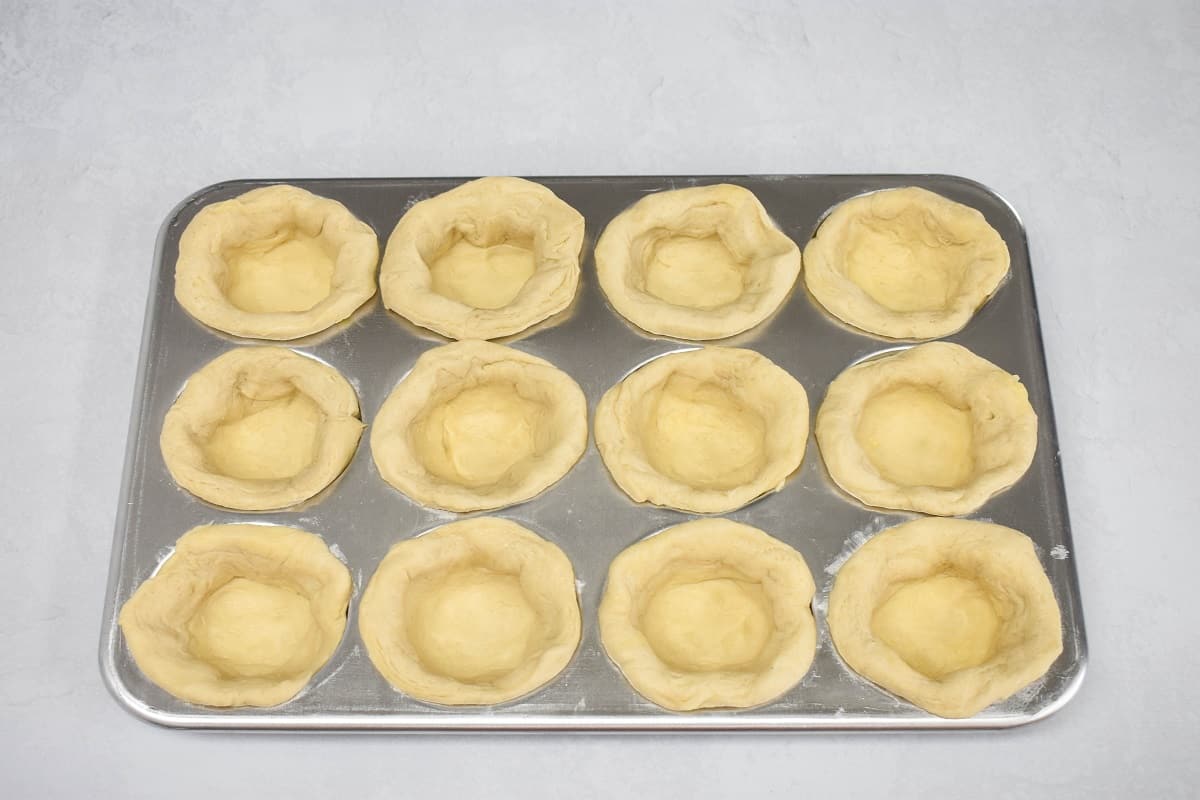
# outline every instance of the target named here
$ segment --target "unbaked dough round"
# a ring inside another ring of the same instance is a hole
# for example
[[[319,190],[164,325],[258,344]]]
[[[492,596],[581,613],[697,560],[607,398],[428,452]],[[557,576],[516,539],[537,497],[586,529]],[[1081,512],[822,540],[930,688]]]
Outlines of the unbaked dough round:
[[[165,417],[159,443],[167,469],[180,486],[208,502],[227,508],[258,511],[285,508],[313,497],[338,477],[353,457],[363,429],[355,390],[333,367],[288,349],[277,347],[246,347],[225,352],[192,375]]]
[[[809,406],[804,388],[788,373],[763,356],[750,350],[712,346],[664,355],[643,365],[606,392],[597,407],[595,425],[596,444],[614,480],[633,500],[698,513],[722,513],[742,507],[763,494],[779,490],[802,461],[807,443]]]
[[[182,307],[197,320],[211,327],[237,336],[287,341],[319,332],[348,317],[375,294],[375,270],[379,260],[378,241],[374,231],[339,203],[290,185],[271,185],[201,208],[181,235],[175,277],[175,296]]]
[[[805,279],[808,289],[826,310],[846,323],[869,333],[897,339],[928,339],[947,336],[961,329],[991,296],[1009,271],[1010,255],[1004,240],[977,210],[921,188],[911,187],[878,191],[850,199],[837,206],[822,223],[804,251]]]
[[[791,547],[756,528],[715,517],[675,525],[624,550],[611,564],[598,616],[603,646],[634,689],[654,703],[676,711],[718,707],[749,707],[772,701],[800,681],[811,665],[815,651],[815,626],[810,607],[816,587],[803,557]]]
[[[141,584],[121,609],[118,621],[134,661],[148,678],[173,696],[192,703],[213,706],[273,706],[293,698],[334,653],[344,633],[351,587],[350,573],[317,535],[290,527],[242,524],[200,526],[184,534],[158,572]]]
[[[505,346],[482,341],[467,340],[427,350],[387,398],[374,421],[371,437],[372,455],[383,479],[422,505],[458,512],[500,508],[530,499],[563,477],[583,454],[587,439],[587,408],[583,392],[571,377],[544,360]]]
[[[581,621],[573,569],[562,550],[515,522],[493,517],[477,517],[449,524],[391,547],[364,591],[359,610],[359,630],[372,663],[393,687],[419,700],[450,705],[483,705],[500,703],[526,695],[557,677],[571,659],[580,641]]]
[[[748,190],[737,185],[720,184],[652,193],[622,212],[606,227],[594,250],[599,283],[616,311],[637,326],[649,332],[686,339],[707,340],[732,336],[761,323],[782,304],[795,282],[802,263],[798,246],[774,225],[759,200]]]
[[[839,570],[830,596],[827,619],[836,650],[852,669],[884,688],[941,717],[968,717],[1016,692],[1043,675],[1062,651],[1061,617],[1053,590],[1027,535],[996,524],[957,519],[922,518],[890,528],[864,543]]]
[[[381,292],[385,305],[413,323],[454,339],[492,339],[515,334],[568,307],[574,298],[580,274],[579,257],[583,243],[585,223],[582,215],[541,184],[513,177],[489,177],[472,181],[412,206],[399,221],[387,243],[380,276]]]
[[[963,515],[976,510],[993,495],[1013,485],[1030,466],[1037,446],[1037,418],[1019,379],[955,343],[932,342],[875,358],[848,368],[832,382],[816,417],[816,437],[831,478],[844,490],[867,505],[946,516]]]

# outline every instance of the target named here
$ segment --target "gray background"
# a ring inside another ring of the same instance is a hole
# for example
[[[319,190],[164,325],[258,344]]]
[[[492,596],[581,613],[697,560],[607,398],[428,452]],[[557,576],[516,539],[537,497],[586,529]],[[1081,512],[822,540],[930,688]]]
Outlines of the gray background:
[[[1191,796],[1197,777],[1197,695],[1193,675],[1200,619],[1195,600],[1197,450],[1200,213],[1200,8],[1195,4],[750,4],[391,4],[389,9],[327,3],[78,5],[0,1],[0,319],[6,520],[0,538],[0,793],[6,796],[511,796],[732,796],[748,784],[761,796]],[[248,176],[814,172],[957,172],[988,183],[1014,202],[1028,227],[1056,405],[1091,648],[1089,675],[1079,696],[1056,717],[1027,729],[987,734],[796,736],[305,736],[198,734],[155,729],[123,713],[101,687],[95,654],[138,342],[155,234],[164,215],[184,194],[219,179]]]

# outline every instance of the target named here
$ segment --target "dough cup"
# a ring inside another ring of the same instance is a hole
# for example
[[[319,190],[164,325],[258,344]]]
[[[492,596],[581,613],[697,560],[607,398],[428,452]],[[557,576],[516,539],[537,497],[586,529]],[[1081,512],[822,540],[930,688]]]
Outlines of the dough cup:
[[[811,665],[815,652],[815,625],[810,607],[816,586],[800,553],[756,528],[723,519],[704,519],[676,525],[626,548],[610,565],[598,618],[605,650],[635,690],[656,704],[675,711],[725,707],[745,708],[770,702],[799,682]]]
[[[395,545],[383,559],[365,590],[359,610],[359,630],[372,663],[394,688],[420,700],[449,705],[492,705],[521,697],[553,680],[568,664],[580,641],[581,622],[573,568],[561,549],[514,522],[492,517],[479,517],[452,523]]]
[[[796,244],[776,227],[759,201],[748,189],[728,183],[653,193],[640,200],[611,221],[596,244],[595,255],[598,278],[605,295],[618,313],[645,331],[689,340],[710,340],[732,336],[763,322],[785,301],[801,269],[801,254]]]
[[[364,427],[354,389],[338,371],[322,362],[281,347],[246,347],[225,352],[193,374],[164,418],[159,444],[167,468],[179,486],[215,505],[244,511],[263,511],[290,507],[314,497],[337,479],[353,457]]]
[[[846,200],[831,211],[804,249],[804,276],[809,291],[828,312],[849,325],[872,334],[895,339],[929,339],[947,336],[963,328],[997,289],[1010,270],[1010,254],[1004,240],[979,211],[917,186],[877,191]]]
[[[389,237],[381,269],[381,293],[386,306],[415,324],[453,339],[494,339],[516,334],[569,307],[575,295],[580,273],[579,259],[585,230],[584,218],[546,187],[515,177],[490,177],[472,181],[417,204],[406,212]]]
[[[849,494],[870,506],[948,516],[968,514],[1021,478],[1032,462],[1037,445],[1037,417],[1018,378],[957,344],[933,342],[880,356],[847,368],[831,384],[817,414],[815,432],[823,460],[833,481]]]
[[[838,571],[830,597],[827,620],[836,650],[852,669],[878,685],[941,717],[966,718],[1009,696],[1043,675],[1062,651],[1061,616],[1051,585],[1027,535],[1003,526],[967,520],[924,518],[890,528],[864,543]]]
[[[274,185],[252,190],[235,198],[206,206],[197,213],[180,238],[175,273],[175,296],[180,305],[195,319],[213,328],[236,336],[275,340],[291,340],[320,332],[347,318],[375,294],[375,272],[379,259],[378,240],[372,228],[359,220],[340,203],[289,185]]]
[[[570,376],[541,359],[501,345],[470,340],[437,347],[423,354],[410,372],[391,392],[372,423],[371,453],[381,476],[392,486],[423,505],[459,512],[501,508],[533,497],[563,477],[583,454],[587,439],[587,413],[584,393]]]
[[[350,573],[317,535],[290,527],[240,524],[199,526],[184,534],[158,572],[141,584],[120,611],[119,623],[133,659],[146,676],[170,694],[189,702],[218,707],[278,705],[296,696],[335,652],[344,632],[351,589]]]
[[[632,500],[699,513],[722,513],[742,507],[765,494],[779,490],[803,460],[807,442],[809,406],[804,388],[782,368],[754,351],[721,347],[709,347],[664,355],[641,366],[604,394],[596,409],[595,440],[612,478]]]

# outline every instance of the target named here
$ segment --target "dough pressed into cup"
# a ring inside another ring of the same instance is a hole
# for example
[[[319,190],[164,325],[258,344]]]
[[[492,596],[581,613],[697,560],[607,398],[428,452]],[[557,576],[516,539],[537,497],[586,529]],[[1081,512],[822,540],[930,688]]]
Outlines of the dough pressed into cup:
[[[889,528],[868,541],[839,569],[830,597],[827,619],[830,633],[840,655],[852,669],[878,685],[941,717],[968,717],[1022,689],[1047,671],[1062,650],[1061,618],[1053,590],[1027,535],[997,524],[955,519],[924,518]]]
[[[896,339],[931,339],[949,335],[963,328],[994,292],[1010,269],[1010,254],[1003,239],[978,210],[915,186],[877,191],[841,202],[824,220],[804,250],[805,280],[808,289],[824,308],[844,322],[869,333]]]
[[[468,340],[438,347],[424,353],[387,398],[376,417],[371,434],[372,455],[383,479],[422,505],[458,512],[502,508],[531,498],[562,478],[582,455],[587,441],[587,408],[583,392],[571,377],[542,359],[490,342]]]
[[[413,206],[404,214],[388,240],[381,268],[380,285],[385,306],[414,323],[453,339],[492,339],[516,334],[568,307],[575,296],[580,273],[579,258],[584,239],[585,219],[550,190],[537,183],[513,177],[490,177],[471,181]]]
[[[351,589],[350,573],[317,535],[290,527],[232,524],[199,526],[184,534],[156,574],[142,583],[122,608],[118,620],[133,659],[150,680],[172,695],[189,702],[217,707],[278,705],[294,697],[332,656],[344,632]]]
[[[605,394],[596,409],[595,435],[598,448],[613,479],[633,500],[698,513],[721,513],[737,509],[764,494],[778,490],[802,462],[807,442],[809,408],[805,390],[795,379],[764,356],[750,350],[720,347],[706,347],[659,357],[638,368]]]
[[[964,515],[977,509],[992,496],[1016,483],[1030,466],[1037,446],[1037,418],[1019,379],[957,344],[933,341],[849,367],[832,382],[816,416],[816,439],[831,478],[844,490],[867,505],[946,516]]]
[[[729,337],[759,324],[780,306],[796,281],[801,265],[801,252],[795,243],[775,226],[753,192],[737,185],[719,184],[649,194],[611,220],[596,245],[595,257],[599,283],[615,310],[638,327],[652,333],[697,341]]]
[[[211,327],[237,336],[276,340],[291,340],[321,331],[347,318],[375,294],[375,270],[379,260],[378,241],[374,231],[338,202],[289,185],[271,185],[201,208],[181,236],[175,276],[175,296],[182,307],[197,320]]]
[[[581,622],[573,568],[560,548],[512,521],[490,517],[478,517],[449,524],[393,546],[374,573],[363,595],[359,611],[359,630],[372,663],[393,687],[419,700],[450,705],[489,705],[516,699],[548,683],[567,666],[580,641]]]
[[[313,497],[336,479],[352,459],[363,429],[355,390],[333,367],[281,347],[246,347],[225,352],[192,375],[165,418],[159,442],[165,463],[176,483],[202,499],[225,508],[257,511],[285,508]]]
[[[611,563],[598,616],[604,648],[636,691],[660,706],[679,711],[719,707],[750,707],[772,701],[799,682],[810,667],[815,653],[815,626],[810,607],[816,586],[801,554],[756,528],[715,517],[676,525],[627,548]]]

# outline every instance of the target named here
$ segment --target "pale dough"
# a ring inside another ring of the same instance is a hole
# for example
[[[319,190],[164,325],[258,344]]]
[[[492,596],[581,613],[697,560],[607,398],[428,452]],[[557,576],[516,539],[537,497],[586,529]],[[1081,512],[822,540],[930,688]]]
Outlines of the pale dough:
[[[335,369],[319,361],[281,347],[247,347],[225,352],[192,375],[165,417],[159,443],[166,466],[179,485],[206,501],[228,508],[259,511],[289,507],[314,496],[340,476],[354,454],[363,429],[355,390]]]
[[[319,332],[348,317],[375,294],[375,271],[379,258],[377,236],[340,203],[289,185],[271,185],[201,208],[180,237],[174,292],[180,305],[201,323],[233,335],[286,341]]]
[[[766,493],[777,491],[802,462],[807,442],[809,408],[805,390],[794,378],[763,356],[746,349],[707,347],[661,356],[640,367],[607,392],[597,406],[595,425],[596,444],[614,480],[634,500],[699,513],[721,513],[739,508]]]
[[[811,665],[815,651],[815,625],[810,608],[816,586],[801,554],[758,529],[717,517],[675,525],[624,550],[611,564],[598,616],[603,647],[633,687],[649,700],[668,709],[681,711],[718,707],[748,707],[770,702],[799,682]]]
[[[568,375],[541,359],[498,344],[467,340],[428,350],[418,359],[412,371],[394,389],[381,408],[372,427],[371,450],[380,474],[388,483],[423,505],[454,511],[493,509],[528,500],[563,477],[583,454],[587,439],[587,409],[583,392]]]
[[[839,570],[830,597],[827,617],[830,633],[840,655],[852,669],[886,689],[941,717],[968,717],[1020,690],[1046,672],[1062,650],[1060,612],[1051,586],[1028,536],[996,524],[956,519],[923,518],[885,530],[860,547]]]
[[[412,206],[399,221],[387,243],[379,280],[385,305],[413,323],[454,339],[492,339],[516,334],[568,307],[574,298],[580,275],[579,257],[583,243],[585,219],[545,186],[516,177],[491,177],[474,180]]]
[[[650,332],[684,339],[707,340],[731,336],[759,324],[781,305],[795,282],[801,266],[801,254],[796,244],[776,227],[757,198],[746,188],[726,183],[649,194],[611,220],[594,248],[599,283],[615,310],[638,327]]]
[[[1010,269],[1010,255],[1004,240],[979,211],[918,187],[882,190],[850,199],[837,206],[824,220],[804,250],[805,279],[808,289],[824,308],[843,321],[866,332],[897,339],[927,339],[943,337],[960,330],[995,291]]]
[[[1019,379],[957,344],[932,342],[875,358],[848,368],[832,382],[816,417],[816,438],[831,478],[844,490],[868,505],[947,516],[968,514],[1019,479],[1031,464],[1037,445],[1037,418]]]
[[[359,610],[359,630],[372,663],[393,687],[419,700],[450,705],[483,705],[500,703],[523,696],[554,679],[571,659],[580,641],[581,622],[573,568],[561,549],[514,522],[493,517],[479,517],[452,523],[394,546],[382,561],[365,590]]]
[[[316,535],[290,527],[240,524],[200,526],[183,535],[157,573],[142,583],[122,608],[118,620],[132,657],[147,677],[170,694],[189,702],[212,706],[272,706],[293,698],[331,657],[344,633],[351,586],[350,572]]]

